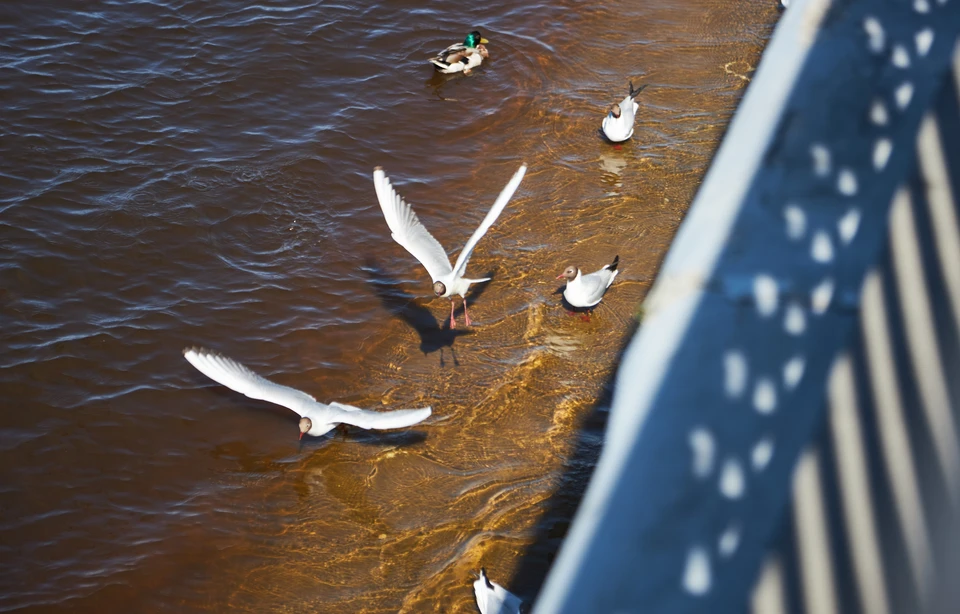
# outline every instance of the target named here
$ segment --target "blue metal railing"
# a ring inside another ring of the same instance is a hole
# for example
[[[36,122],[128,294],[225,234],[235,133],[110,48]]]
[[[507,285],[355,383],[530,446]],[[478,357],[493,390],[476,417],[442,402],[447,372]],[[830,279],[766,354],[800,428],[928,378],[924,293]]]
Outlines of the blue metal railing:
[[[913,612],[937,608],[955,547],[954,528],[960,497],[960,234],[957,206],[960,189],[960,4],[959,0],[849,1],[802,0],[787,10],[647,300],[644,321],[620,365],[605,447],[573,525],[536,604],[534,612]]]

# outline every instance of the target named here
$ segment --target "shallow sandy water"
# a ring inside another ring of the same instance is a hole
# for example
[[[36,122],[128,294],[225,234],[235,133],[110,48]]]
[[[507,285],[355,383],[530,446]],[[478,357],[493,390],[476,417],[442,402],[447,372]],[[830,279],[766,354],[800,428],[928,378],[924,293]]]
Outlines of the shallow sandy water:
[[[0,521],[0,609],[119,611],[473,612],[470,574],[480,566],[527,598],[535,596],[601,442],[603,415],[596,407],[636,312],[777,19],[774,2],[674,2],[658,7],[622,0],[599,6],[497,2],[451,16],[441,4],[381,3],[363,9],[342,5],[115,3],[10,10],[0,52],[4,101],[0,163],[2,391]],[[521,160],[531,167],[515,199],[475,252],[469,273],[495,277],[470,300],[476,327],[456,336],[446,330],[447,301],[432,299],[426,273],[388,236],[369,176],[379,164],[454,256]],[[293,415],[215,386],[183,361],[181,349],[197,343],[216,349],[320,398],[373,407],[435,406],[435,416],[415,430],[321,438],[298,447]],[[566,315],[559,302],[557,275],[569,262],[591,270],[620,255],[622,274],[589,323]],[[470,77],[438,78],[421,60],[470,29],[474,23],[491,39],[492,60]],[[623,96],[629,77],[646,84],[635,137],[617,149],[596,132],[605,106]]]

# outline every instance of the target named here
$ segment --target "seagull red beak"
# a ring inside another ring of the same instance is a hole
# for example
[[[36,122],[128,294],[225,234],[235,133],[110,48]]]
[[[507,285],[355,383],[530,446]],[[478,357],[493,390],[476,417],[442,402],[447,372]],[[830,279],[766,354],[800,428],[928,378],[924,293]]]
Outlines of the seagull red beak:
[[[555,278],[558,279],[558,280],[564,278],[564,274],[562,273]]]
[[[301,440],[302,442],[302,438],[304,434],[305,433],[301,431],[299,436],[298,440]]]

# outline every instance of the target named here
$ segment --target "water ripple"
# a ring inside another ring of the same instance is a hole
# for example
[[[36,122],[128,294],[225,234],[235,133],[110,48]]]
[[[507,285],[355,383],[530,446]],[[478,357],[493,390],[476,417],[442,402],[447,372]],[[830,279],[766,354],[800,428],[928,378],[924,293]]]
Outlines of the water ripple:
[[[680,220],[745,82],[722,69],[733,61],[748,74],[777,14],[772,3],[571,3],[496,1],[451,12],[438,3],[207,2],[106,0],[96,4],[11,4],[0,27],[0,133],[0,343],[0,389],[9,405],[0,422],[0,544],[0,609],[177,610],[457,611],[470,605],[468,571],[486,563],[508,578],[564,472],[569,441],[602,385],[628,322]],[[450,303],[433,297],[424,270],[389,238],[371,183],[372,168],[382,164],[437,238],[455,254],[521,160],[531,167],[512,203],[475,252],[469,269],[496,279],[470,299],[475,328],[455,336],[444,329]],[[298,446],[295,415],[217,387],[183,361],[181,349],[201,343],[239,358],[264,375],[322,398],[375,407],[434,406],[435,413],[421,429],[384,433],[355,432]],[[555,297],[554,277],[568,257],[596,267],[619,252],[625,271],[592,324],[566,318]],[[629,78],[648,81],[635,138],[614,150],[596,134],[603,108],[623,95]],[[475,26],[490,39],[491,59],[469,76],[437,76],[425,60]]]

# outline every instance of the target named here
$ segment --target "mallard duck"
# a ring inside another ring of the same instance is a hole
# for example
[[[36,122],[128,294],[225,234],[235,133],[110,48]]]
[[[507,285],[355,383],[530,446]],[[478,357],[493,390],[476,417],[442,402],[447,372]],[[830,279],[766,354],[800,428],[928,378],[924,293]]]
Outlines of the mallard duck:
[[[460,72],[467,73],[472,69],[480,65],[485,58],[489,57],[489,53],[484,45],[490,41],[483,39],[479,31],[472,31],[466,37],[463,43],[457,43],[450,46],[429,61],[442,73],[449,74]]]
[[[633,126],[636,112],[639,106],[634,99],[646,87],[646,83],[635,90],[631,81],[629,93],[619,104],[613,104],[610,108],[607,115],[602,122],[602,130],[605,136],[612,142],[621,142],[630,138],[634,131]]]

